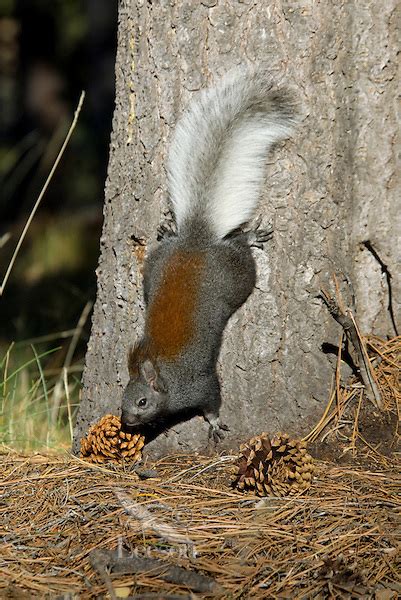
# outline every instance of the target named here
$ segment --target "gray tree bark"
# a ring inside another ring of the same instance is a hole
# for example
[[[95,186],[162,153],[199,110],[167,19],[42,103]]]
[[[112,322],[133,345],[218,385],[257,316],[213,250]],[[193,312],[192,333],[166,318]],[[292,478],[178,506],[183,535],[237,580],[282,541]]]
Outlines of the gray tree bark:
[[[272,221],[275,229],[274,240],[264,251],[255,250],[259,281],[249,301],[230,319],[219,360],[223,397],[222,420],[231,428],[224,445],[237,447],[238,441],[264,431],[284,430],[297,435],[309,430],[325,410],[333,369],[332,357],[321,350],[324,343],[338,344],[340,331],[314,292],[329,281],[332,273],[341,270],[352,279],[356,292],[359,318],[364,331],[393,335],[399,307],[400,282],[396,280],[396,265],[400,260],[400,212],[397,200],[400,189],[400,171],[396,149],[399,117],[397,63],[399,49],[400,11],[396,0],[377,1],[247,0],[164,1],[120,0],[116,72],[117,87],[98,274],[98,292],[83,379],[83,394],[75,431],[75,451],[88,426],[108,411],[119,415],[122,391],[128,379],[126,359],[128,346],[140,336],[144,317],[141,274],[144,256],[156,238],[156,229],[168,208],[164,163],[169,138],[179,115],[194,93],[234,66],[247,61],[269,63],[271,71],[297,87],[305,107],[305,119],[296,136],[277,149],[268,161],[265,191],[259,207],[265,223]],[[199,416],[159,437],[147,447],[154,456],[169,451],[204,451],[207,446],[207,425]]]

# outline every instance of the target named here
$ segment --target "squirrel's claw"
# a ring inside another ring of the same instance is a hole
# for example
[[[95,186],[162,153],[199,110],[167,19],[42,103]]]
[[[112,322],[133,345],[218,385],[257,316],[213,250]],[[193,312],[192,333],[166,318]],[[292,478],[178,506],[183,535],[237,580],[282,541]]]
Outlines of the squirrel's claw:
[[[263,218],[259,217],[254,226],[253,229],[245,231],[239,231],[233,232],[232,237],[241,236],[246,244],[250,247],[256,247],[263,250],[263,245],[272,238],[274,230],[271,222],[264,228],[260,228],[260,226]]]
[[[177,235],[176,226],[175,220],[170,210],[166,216],[165,221],[158,226],[157,231],[157,241],[160,241],[166,238],[175,236]]]
[[[259,217],[256,222],[253,228],[249,230],[243,231],[242,229],[238,229],[232,232],[225,237],[228,239],[236,239],[241,238],[245,244],[246,244],[250,247],[256,247],[263,250],[263,244],[270,240],[272,238],[274,230],[272,223],[269,223],[266,228],[260,228],[262,217]]]
[[[223,440],[225,436],[224,432],[229,430],[228,426],[224,424],[216,417],[210,417],[207,419],[209,422],[209,439],[213,440],[215,444]]]
[[[252,247],[256,247],[263,250],[263,244],[270,240],[272,238],[274,230],[271,223],[268,224],[266,228],[260,228],[261,222],[261,216],[257,221],[253,230],[246,232],[248,245]]]

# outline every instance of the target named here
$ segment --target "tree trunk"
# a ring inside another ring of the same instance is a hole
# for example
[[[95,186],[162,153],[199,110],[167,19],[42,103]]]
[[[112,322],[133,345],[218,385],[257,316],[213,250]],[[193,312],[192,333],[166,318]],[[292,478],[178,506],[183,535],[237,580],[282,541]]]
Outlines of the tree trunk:
[[[338,345],[340,331],[315,293],[329,282],[332,273],[342,271],[352,279],[357,294],[358,314],[364,330],[393,336],[400,290],[394,279],[396,261],[401,259],[396,237],[401,229],[396,203],[401,171],[396,165],[397,121],[397,32],[399,25],[396,0],[381,3],[338,0],[329,2],[267,0],[263,1],[206,0],[202,2],[121,0],[119,12],[119,31],[116,67],[117,87],[98,274],[98,292],[83,381],[83,394],[75,432],[75,451],[88,426],[108,411],[119,415],[122,391],[128,379],[127,348],[141,335],[144,313],[141,275],[144,256],[156,239],[156,230],[168,208],[164,163],[169,139],[177,119],[193,93],[243,61],[263,62],[300,91],[306,117],[294,138],[277,148],[269,158],[265,190],[259,206],[264,223],[274,222],[274,239],[264,251],[255,250],[259,279],[251,297],[229,322],[218,362],[223,396],[222,419],[230,428],[225,446],[236,446],[238,441],[265,430],[303,434],[320,418],[327,402],[333,368],[333,358],[322,350],[325,344]],[[200,416],[178,426],[149,444],[148,451],[154,455],[173,450],[204,450],[207,446],[207,425]]]

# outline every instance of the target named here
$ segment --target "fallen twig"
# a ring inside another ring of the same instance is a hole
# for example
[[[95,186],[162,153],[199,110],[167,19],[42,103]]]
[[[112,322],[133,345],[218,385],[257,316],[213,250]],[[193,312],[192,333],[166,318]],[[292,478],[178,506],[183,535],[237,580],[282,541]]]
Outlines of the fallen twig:
[[[107,585],[107,578],[111,581],[106,570],[110,570],[112,573],[125,574],[129,574],[146,573],[162,579],[165,581],[178,585],[182,585],[196,592],[219,594],[223,593],[223,588],[213,579],[197,572],[173,565],[167,561],[145,557],[132,556],[127,556],[119,557],[115,551],[99,550],[95,550],[90,553],[90,561],[93,567],[104,579]]]
[[[333,317],[342,327],[347,337],[351,343],[354,349],[358,359],[358,365],[361,378],[365,388],[366,396],[379,410],[383,410],[383,403],[380,392],[373,375],[369,359],[364,342],[360,334],[355,318],[349,308],[346,313],[339,307],[339,302],[335,299],[325,290],[321,289],[321,296],[329,311]]]

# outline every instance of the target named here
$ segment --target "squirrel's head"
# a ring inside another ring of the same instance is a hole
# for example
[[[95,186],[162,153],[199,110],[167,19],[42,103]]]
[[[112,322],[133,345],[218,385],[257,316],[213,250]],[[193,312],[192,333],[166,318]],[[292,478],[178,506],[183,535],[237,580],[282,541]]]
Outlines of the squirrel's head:
[[[167,392],[164,383],[152,362],[147,359],[139,366],[137,377],[131,377],[124,392],[122,402],[122,415],[121,419],[123,427],[138,427],[145,424],[149,424],[164,413],[167,402]]]

